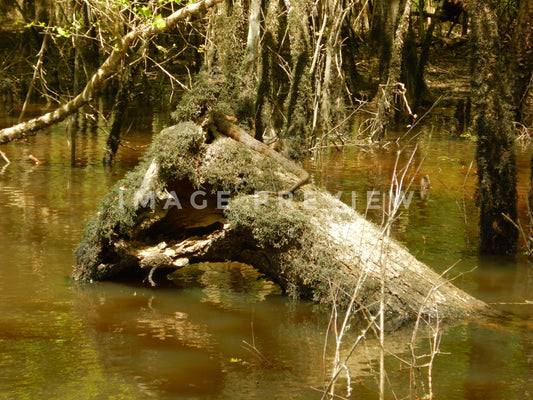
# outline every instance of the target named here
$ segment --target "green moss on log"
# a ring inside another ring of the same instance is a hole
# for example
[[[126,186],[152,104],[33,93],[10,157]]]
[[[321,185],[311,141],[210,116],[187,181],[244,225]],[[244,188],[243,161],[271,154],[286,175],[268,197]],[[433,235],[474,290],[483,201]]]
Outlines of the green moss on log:
[[[156,162],[159,167],[159,171],[162,182],[168,182],[174,180],[178,180],[187,179],[192,182],[194,187],[199,187],[197,171],[197,165],[200,159],[202,146],[205,142],[205,135],[201,128],[190,122],[183,122],[165,129],[156,136],[151,147],[151,151],[147,157],[155,158]]]
[[[200,127],[190,122],[184,122],[165,129],[155,137],[150,149],[137,167],[116,184],[102,201],[94,218],[89,221],[83,237],[75,252],[77,263],[76,276],[83,279],[85,270],[92,278],[98,266],[122,262],[124,255],[121,243],[135,240],[143,230],[164,217],[168,211],[164,206],[168,199],[168,193],[187,182],[195,189],[201,189],[214,193],[218,191],[226,191],[234,195],[241,193],[252,193],[256,190],[282,190],[291,186],[293,178],[287,175],[278,164],[230,138],[218,137],[213,143],[207,144],[205,134]],[[274,220],[270,225],[274,231]]]
[[[276,277],[278,282],[292,298],[305,298],[324,303],[331,302],[333,294],[337,294],[339,303],[347,303],[355,288],[354,276],[349,277],[343,272],[345,268],[337,258],[335,245],[323,230],[318,229],[309,219],[310,215],[301,202],[271,196],[265,201],[253,196],[240,196],[232,200],[226,212],[226,216],[232,227],[242,235],[249,237],[254,246],[261,248],[267,259],[272,260],[260,269],[270,277]],[[361,301],[372,297],[372,293],[366,290],[360,290]]]
[[[120,249],[114,245],[122,239],[130,239],[137,230],[140,221],[146,217],[146,213],[156,214],[157,210],[146,209],[146,198],[139,193],[149,195],[163,191],[171,180],[188,179],[194,186],[199,186],[197,174],[195,167],[202,146],[205,141],[203,132],[199,127],[191,123],[183,123],[165,129],[155,138],[149,151],[134,170],[126,174],[108,193],[99,205],[97,213],[88,223],[82,239],[76,249],[75,254],[77,263],[78,277],[83,278],[83,271],[94,270],[97,265],[114,261]]]
[[[280,197],[269,196],[266,202],[263,202],[260,197],[250,197],[248,196],[244,198],[234,199],[226,212],[226,216],[233,227],[237,230],[247,230],[260,248],[284,250],[298,241],[306,233],[307,221],[304,214],[299,212],[291,200],[286,200]]]
[[[222,137],[211,144],[205,153],[205,157],[200,168],[202,179],[213,191],[224,190],[233,193],[251,193],[264,190],[273,191],[286,189],[292,185],[286,174],[276,162],[254,151],[230,138]]]

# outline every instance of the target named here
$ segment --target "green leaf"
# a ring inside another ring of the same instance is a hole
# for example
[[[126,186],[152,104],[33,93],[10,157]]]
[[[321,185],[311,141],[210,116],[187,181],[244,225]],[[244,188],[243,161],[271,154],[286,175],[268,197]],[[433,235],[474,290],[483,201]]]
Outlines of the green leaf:
[[[65,29],[61,27],[57,27],[55,28],[59,37],[63,37],[68,38],[70,37],[70,33],[69,33],[68,29]]]
[[[156,18],[155,23],[154,23],[156,27],[162,29],[166,27],[166,23],[161,14],[158,14]]]
[[[138,15],[147,19],[150,19],[152,16],[151,10],[145,5],[141,6],[143,7],[137,7],[135,11]]]
[[[230,360],[231,363],[235,363],[242,362],[242,359],[238,358],[233,358],[233,356]]]

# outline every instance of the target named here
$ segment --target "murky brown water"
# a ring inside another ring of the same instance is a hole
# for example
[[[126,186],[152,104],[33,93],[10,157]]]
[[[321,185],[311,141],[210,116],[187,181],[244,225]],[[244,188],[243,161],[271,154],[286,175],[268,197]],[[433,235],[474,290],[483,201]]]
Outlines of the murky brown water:
[[[330,311],[309,303],[291,301],[280,295],[245,267],[223,264],[184,271],[173,283],[152,288],[135,285],[108,283],[77,285],[69,279],[73,262],[72,251],[82,233],[83,225],[109,187],[134,166],[140,153],[121,147],[116,167],[108,172],[101,165],[106,137],[100,129],[78,132],[75,163],[72,167],[63,124],[26,141],[0,147],[13,162],[6,168],[0,159],[0,399],[319,399],[321,395],[310,387],[320,387],[331,364],[331,346],[323,353]],[[440,271],[459,261],[453,273],[479,268],[458,278],[457,284],[478,297],[491,302],[520,302],[533,299],[533,270],[523,259],[479,258],[476,254],[476,216],[472,198],[475,181],[474,168],[468,173],[475,144],[468,140],[451,140],[435,131],[429,140],[430,126],[419,139],[415,162],[425,160],[415,180],[428,173],[432,180],[432,194],[424,203],[415,192],[408,209],[403,209],[394,232],[418,257]],[[439,399],[523,399],[533,397],[533,305],[499,306],[518,315],[508,322],[473,322],[445,328],[441,345],[442,355],[437,356],[433,371],[434,392]],[[367,191],[387,189],[395,161],[394,150],[352,147],[324,158],[315,172],[315,180],[332,191],[342,191],[342,198],[351,205],[352,192],[356,193],[356,208],[365,212]],[[356,362],[375,355],[375,344],[370,340],[362,345],[351,365],[351,398],[377,399],[376,382],[371,373],[376,362]],[[387,357],[389,398],[409,395],[409,370],[393,357]],[[136,124],[127,139],[133,147],[150,142],[151,123]],[[410,330],[389,335],[389,346],[405,357]],[[520,153],[521,195],[526,193],[528,154]],[[425,369],[416,374],[418,395],[425,393]],[[352,342],[359,330],[355,321],[346,342]],[[26,159],[31,153],[43,162],[35,167]],[[369,211],[369,217],[380,221],[380,209]],[[424,352],[428,342],[421,339],[418,351]],[[404,165],[411,152],[406,150],[399,165]],[[337,392],[346,396],[346,379]]]

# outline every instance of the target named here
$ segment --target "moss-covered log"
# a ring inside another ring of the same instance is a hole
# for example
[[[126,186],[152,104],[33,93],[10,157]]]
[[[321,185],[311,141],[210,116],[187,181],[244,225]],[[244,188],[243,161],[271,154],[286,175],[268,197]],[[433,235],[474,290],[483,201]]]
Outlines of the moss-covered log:
[[[277,162],[228,137],[208,134],[192,123],[180,123],[161,132],[140,165],[113,188],[86,229],[85,235],[76,252],[77,260],[74,277],[84,280],[99,280],[137,277],[158,281],[163,273],[200,262],[233,260],[250,264],[276,282],[292,296],[312,299],[321,302],[332,302],[335,293],[341,295],[334,300],[345,300],[357,292],[357,302],[371,309],[379,301],[381,272],[385,273],[386,297],[389,310],[405,315],[414,315],[421,310],[428,315],[455,316],[469,313],[496,314],[489,306],[458,289],[411,255],[403,246],[385,236],[378,227],[367,221],[355,211],[324,191],[309,184],[300,187],[290,198],[255,194],[259,191],[280,191],[295,184],[300,178],[293,175]]]

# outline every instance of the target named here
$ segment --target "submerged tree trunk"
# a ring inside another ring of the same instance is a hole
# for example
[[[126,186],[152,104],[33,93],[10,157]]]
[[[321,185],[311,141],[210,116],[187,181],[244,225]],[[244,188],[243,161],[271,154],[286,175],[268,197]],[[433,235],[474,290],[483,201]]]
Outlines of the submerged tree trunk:
[[[478,144],[476,156],[478,168],[479,202],[480,212],[480,251],[485,253],[508,254],[515,252],[518,232],[514,224],[517,216],[516,165],[514,147],[514,131],[510,108],[508,103],[501,59],[502,54],[496,16],[496,1],[476,1],[470,2],[469,7],[472,23],[471,44],[473,48],[471,78],[474,109],[474,128],[478,138]]]
[[[420,312],[428,315],[455,316],[473,313],[492,315],[498,314],[484,303],[463,292],[413,257],[406,249],[352,209],[324,191],[310,185],[303,186],[287,197],[267,195],[264,191],[281,190],[294,185],[301,177],[291,174],[292,164],[273,159],[225,135],[226,130],[235,130],[227,120],[220,122],[215,118],[206,133],[193,123],[183,123],[166,129],[157,136],[144,162],[114,187],[102,203],[97,214],[90,223],[76,252],[77,262],[75,277],[84,280],[97,280],[139,277],[155,284],[165,273],[194,263],[233,260],[250,264],[276,282],[290,295],[322,302],[344,301],[346,305],[352,295],[356,295],[358,306],[374,310],[381,294],[380,283],[384,272],[387,309],[403,318],[415,316]],[[342,293],[340,300],[335,297],[335,293]]]

